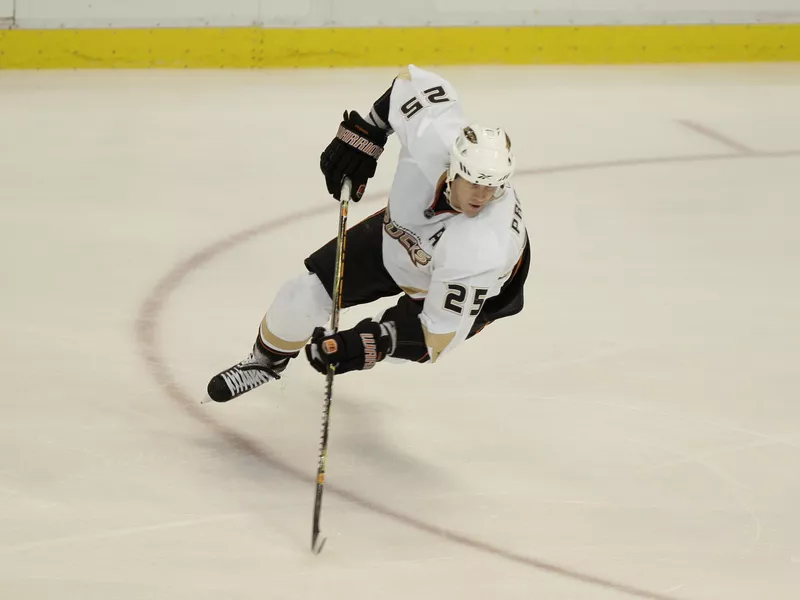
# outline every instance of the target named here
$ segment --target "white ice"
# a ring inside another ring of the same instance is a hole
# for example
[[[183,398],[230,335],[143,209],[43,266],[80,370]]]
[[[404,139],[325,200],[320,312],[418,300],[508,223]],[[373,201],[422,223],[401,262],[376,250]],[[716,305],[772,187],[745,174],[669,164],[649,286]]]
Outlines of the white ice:
[[[199,404],[209,377],[245,356],[277,285],[302,270],[302,258],[336,233],[336,204],[326,195],[317,160],[346,109],[366,109],[391,81],[395,69],[256,72],[4,72],[0,79],[0,597],[11,600],[170,600],[289,599],[794,600],[800,595],[800,65],[592,68],[442,68],[459,90],[473,119],[507,126],[522,170],[516,178],[532,242],[533,259],[524,314],[493,325],[436,366],[390,365],[336,379],[323,520],[328,547],[316,558],[309,549],[323,379],[298,359],[283,379],[226,405]],[[398,149],[392,140],[364,201],[351,210],[351,224],[382,207]],[[346,325],[384,305],[354,310],[343,317]]]

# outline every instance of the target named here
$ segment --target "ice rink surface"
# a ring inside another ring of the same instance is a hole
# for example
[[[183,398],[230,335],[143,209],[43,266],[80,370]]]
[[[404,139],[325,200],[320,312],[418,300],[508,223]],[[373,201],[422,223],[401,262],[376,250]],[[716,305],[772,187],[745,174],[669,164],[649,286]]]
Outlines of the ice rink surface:
[[[0,598],[17,600],[484,599],[599,600],[794,600],[800,591],[800,65],[594,68],[450,68],[439,70],[455,84],[472,119],[508,127],[518,158],[517,186],[534,249],[523,314],[494,324],[435,366],[389,365],[336,379],[323,524],[329,543],[318,558],[309,549],[323,378],[298,359],[282,379],[226,405],[200,404],[209,377],[247,355],[264,312],[282,281],[301,271],[304,256],[335,234],[337,213],[318,171],[318,155],[335,133],[343,109],[366,110],[388,85],[396,70],[237,72],[0,72],[0,373],[3,383],[0,446]],[[393,173],[398,141],[391,141],[365,199],[351,210],[351,224],[382,207]],[[355,309],[343,317],[346,326],[386,304]]]

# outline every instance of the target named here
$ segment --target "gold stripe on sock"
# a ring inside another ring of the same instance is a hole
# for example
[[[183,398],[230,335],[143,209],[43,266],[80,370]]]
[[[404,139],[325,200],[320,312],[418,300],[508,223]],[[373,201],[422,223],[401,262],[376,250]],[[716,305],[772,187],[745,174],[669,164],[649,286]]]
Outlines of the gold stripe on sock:
[[[282,339],[271,332],[266,322],[265,318],[260,325],[260,335],[263,343],[279,352],[293,353],[303,349],[310,337],[302,341],[290,341]]]

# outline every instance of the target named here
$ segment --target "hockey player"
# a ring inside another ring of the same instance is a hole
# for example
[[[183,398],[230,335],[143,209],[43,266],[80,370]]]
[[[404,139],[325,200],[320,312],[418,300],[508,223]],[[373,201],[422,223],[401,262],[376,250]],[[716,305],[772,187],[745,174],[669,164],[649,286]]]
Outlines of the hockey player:
[[[517,314],[523,307],[523,287],[529,267],[530,251],[519,200],[509,182],[516,166],[509,138],[503,129],[467,123],[456,92],[445,79],[410,64],[373,106],[366,119],[354,111],[345,113],[337,134],[320,157],[329,193],[338,200],[344,177],[352,180],[352,201],[360,200],[390,134],[395,133],[402,147],[387,207],[353,227],[347,234],[342,301],[342,308],[368,303],[386,297],[401,295],[397,304],[374,319],[365,319],[352,328],[333,334],[320,326],[330,318],[335,264],[336,238],[305,259],[305,272],[283,284],[262,321],[252,352],[246,359],[213,377],[207,386],[210,398],[223,403],[278,377],[303,348],[312,367],[325,375],[329,364],[336,364],[336,374],[372,368],[387,357],[421,363],[433,363],[495,320]]]

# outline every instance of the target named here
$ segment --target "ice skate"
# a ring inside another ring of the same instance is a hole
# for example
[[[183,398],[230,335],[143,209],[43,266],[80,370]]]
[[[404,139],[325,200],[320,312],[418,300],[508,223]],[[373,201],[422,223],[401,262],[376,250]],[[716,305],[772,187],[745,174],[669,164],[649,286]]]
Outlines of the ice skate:
[[[214,376],[210,381],[207,387],[208,396],[215,402],[226,402],[258,387],[270,381],[280,379],[280,374],[286,367],[289,361],[289,357],[273,362],[259,350],[257,346],[253,350],[244,360]]]

